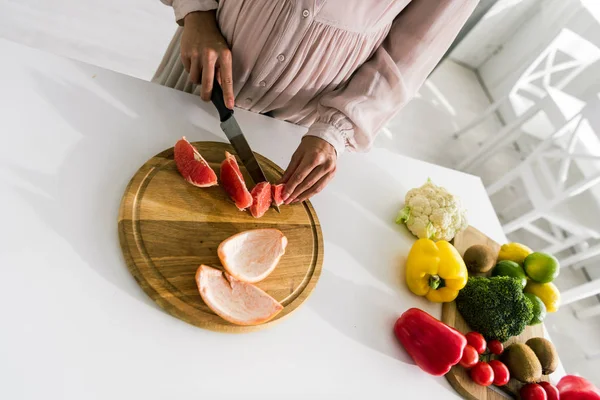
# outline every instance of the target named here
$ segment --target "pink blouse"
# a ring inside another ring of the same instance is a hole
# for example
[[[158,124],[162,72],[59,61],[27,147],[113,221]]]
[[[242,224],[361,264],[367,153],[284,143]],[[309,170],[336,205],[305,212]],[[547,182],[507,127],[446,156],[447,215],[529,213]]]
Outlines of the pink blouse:
[[[309,127],[308,134],[322,138],[332,144],[340,154],[346,149],[363,152],[369,148],[378,132],[414,95],[449,47],[479,0],[220,0],[160,0],[174,8],[178,22],[191,12],[217,9],[218,24],[232,51],[234,89],[237,106],[257,113],[268,113],[273,117]]]

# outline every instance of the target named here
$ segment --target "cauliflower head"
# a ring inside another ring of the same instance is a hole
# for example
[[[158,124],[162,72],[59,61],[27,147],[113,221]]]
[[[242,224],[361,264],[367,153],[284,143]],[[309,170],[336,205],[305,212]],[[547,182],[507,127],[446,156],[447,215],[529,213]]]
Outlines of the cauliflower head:
[[[399,213],[395,223],[405,223],[407,227],[413,234],[419,238],[425,238],[437,241],[442,240],[449,241],[453,239],[456,234],[467,228],[468,224],[466,213],[459,198],[451,194],[444,188],[436,185],[429,180],[423,186],[409,190],[405,197],[405,206]]]

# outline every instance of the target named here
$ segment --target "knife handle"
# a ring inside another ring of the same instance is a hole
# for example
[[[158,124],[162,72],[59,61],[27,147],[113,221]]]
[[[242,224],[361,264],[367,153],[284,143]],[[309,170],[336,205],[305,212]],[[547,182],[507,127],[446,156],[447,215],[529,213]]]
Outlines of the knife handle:
[[[224,100],[223,92],[221,87],[215,75],[211,97],[211,100],[217,109],[220,117],[220,121],[223,122],[229,119],[233,114],[233,110],[226,107]]]

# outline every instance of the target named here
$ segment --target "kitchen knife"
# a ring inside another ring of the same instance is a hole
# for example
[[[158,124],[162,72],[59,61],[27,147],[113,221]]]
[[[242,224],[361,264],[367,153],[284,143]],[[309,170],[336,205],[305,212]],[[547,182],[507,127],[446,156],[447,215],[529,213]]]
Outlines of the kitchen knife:
[[[220,117],[220,124],[221,128],[244,165],[255,184],[262,182],[268,182],[263,171],[250,147],[233,114],[233,110],[226,107],[223,94],[222,89],[216,78],[214,78],[211,100],[217,109]],[[273,203],[271,204],[277,212],[280,212],[279,207]]]

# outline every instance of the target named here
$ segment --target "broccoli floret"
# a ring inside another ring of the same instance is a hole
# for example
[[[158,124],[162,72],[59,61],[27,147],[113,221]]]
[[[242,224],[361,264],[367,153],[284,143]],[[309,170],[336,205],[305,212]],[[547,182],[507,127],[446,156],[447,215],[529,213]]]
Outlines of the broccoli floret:
[[[470,277],[466,286],[459,292],[456,302],[458,310],[468,324],[470,328],[480,333],[488,340],[498,340],[503,342],[513,336],[520,335],[531,320],[533,316],[532,304],[525,298],[520,280],[506,276],[498,276],[493,278],[477,277]]]

